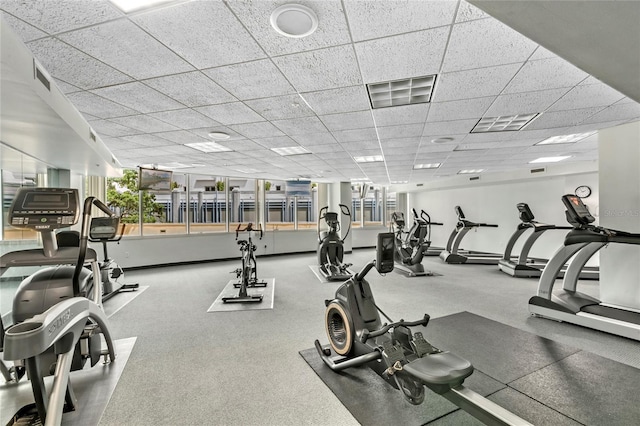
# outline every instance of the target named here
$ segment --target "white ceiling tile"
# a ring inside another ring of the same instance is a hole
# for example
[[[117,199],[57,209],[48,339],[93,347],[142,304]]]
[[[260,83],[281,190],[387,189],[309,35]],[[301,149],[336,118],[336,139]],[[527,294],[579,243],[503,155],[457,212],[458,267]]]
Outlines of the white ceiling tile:
[[[451,143],[438,144],[426,143],[422,142],[418,149],[418,153],[426,155],[429,154],[433,154],[445,152],[450,152],[454,150],[457,145],[455,142]]]
[[[357,86],[345,87],[337,89],[326,90],[306,93],[302,94],[305,100],[317,115],[323,115],[350,112],[370,111],[370,103],[366,88],[362,85]]]
[[[275,63],[293,85],[298,92],[305,92],[323,90],[360,84],[361,80],[355,55],[350,45],[346,45],[299,53],[273,58]]]
[[[171,110],[183,108],[183,105],[155,90],[139,82],[133,82],[96,89],[89,91],[92,93],[143,113]]]
[[[582,124],[592,123],[597,124],[597,123],[623,121],[640,119],[640,104],[633,102],[635,103],[626,103],[613,105],[603,110],[582,122]]]
[[[382,140],[381,143],[383,150],[387,151],[396,152],[400,149],[401,154],[399,155],[404,155],[408,152],[414,155],[420,144],[420,137],[410,137],[408,138],[401,138]]]
[[[25,43],[39,38],[46,37],[48,34],[27,23],[7,13],[0,11],[0,16],[15,32],[21,39]],[[4,1],[0,7],[4,7]]]
[[[149,116],[143,115],[137,115],[133,116],[113,118],[110,120],[122,125],[127,126],[140,131],[149,133],[176,130],[177,128],[171,125]]]
[[[464,143],[489,142],[494,142],[499,141],[510,140],[514,138],[512,132],[487,132],[485,133],[471,133],[467,135],[464,139]]]
[[[565,87],[571,87],[579,83],[589,75],[563,59],[558,58],[545,59],[526,62],[504,91],[505,94],[512,93],[524,92]]]
[[[522,64],[509,64],[498,66],[446,73],[441,74],[437,79],[435,91],[432,97],[432,102],[438,102],[463,99],[491,96],[495,96],[501,93],[520,68]]]
[[[124,15],[108,1],[104,0],[46,1],[3,0],[1,5],[2,9],[40,29],[52,34],[99,23],[121,17]]]
[[[197,71],[149,79],[144,81],[145,84],[171,97],[187,106],[192,107],[225,103],[236,101],[234,97],[221,87],[201,73]]]
[[[161,120],[172,125],[182,129],[193,129],[207,127],[214,127],[220,124],[219,123],[205,116],[198,112],[188,108],[180,109],[170,111],[166,111],[147,114],[150,116]]]
[[[380,146],[378,141],[372,140],[367,141],[347,142],[341,143],[342,147],[347,151],[355,155],[362,155],[359,153],[368,150],[373,150],[380,151]]]
[[[161,137],[161,134],[141,134],[137,135],[124,136],[121,139],[132,142],[141,147],[156,147],[161,146],[172,145],[171,141],[170,141],[165,138]]]
[[[108,100],[100,97],[88,92],[77,92],[66,95],[67,97],[80,112],[87,113],[100,118],[108,118],[131,115],[136,114],[136,111]]]
[[[249,123],[245,124],[231,125],[230,128],[236,132],[250,139],[270,137],[279,136],[284,136],[284,133],[272,124],[269,122],[259,122],[257,123]]]
[[[223,3],[218,1],[195,1],[134,16],[132,20],[144,28],[162,43],[171,49],[199,69],[241,62],[265,57],[264,52],[242,25]]]
[[[217,83],[239,99],[244,100],[261,98],[284,95],[295,93],[295,90],[276,66],[269,60],[260,60],[210,69],[202,71]]]
[[[52,76],[72,83],[78,88],[89,89],[132,81],[130,77],[70,46],[54,38],[48,38],[32,42],[27,45],[38,60]]]
[[[120,138],[103,138],[103,141],[111,151],[125,151],[131,148],[138,148],[143,146],[130,141]]]
[[[480,9],[463,0],[464,1],[460,1],[457,13],[455,22],[464,22],[473,20],[486,18],[490,16]]]
[[[586,119],[592,116],[605,107],[596,107],[594,108],[587,108],[563,111],[547,111],[535,119],[531,124],[527,126],[527,130],[534,130],[577,125]]]
[[[219,122],[224,125],[239,124],[264,121],[264,118],[243,103],[239,102],[228,103],[208,106],[195,108],[194,109]]]
[[[309,133],[318,133],[325,132],[327,129],[319,118],[315,116],[306,117],[283,120],[278,120],[271,122],[285,133],[290,136]]]
[[[276,8],[282,5],[282,1],[251,0],[240,2],[228,2],[228,6],[233,10],[238,17],[269,55],[280,55],[350,43],[350,38],[342,8],[341,0],[307,0],[303,3],[312,9],[317,15],[319,22],[318,27],[314,33],[304,38],[292,38],[279,35],[269,24],[269,17]]]
[[[472,143],[467,143],[459,144],[454,150],[455,152],[466,151],[473,151],[484,150],[494,148],[498,146],[500,142],[474,142]]]
[[[319,133],[313,133],[298,135],[294,135],[293,138],[301,145],[307,147],[314,147],[318,145],[337,144],[336,140],[332,134],[328,132],[321,132]]]
[[[442,69],[447,72],[506,64],[526,61],[536,48],[537,44],[493,18],[455,24],[452,31]]]
[[[372,116],[370,111],[356,111],[358,112],[341,113],[337,114],[323,115],[320,118],[327,128],[331,131],[347,130],[374,126]]]
[[[130,128],[114,123],[107,120],[97,120],[89,122],[91,127],[99,136],[103,137],[108,136],[112,137],[116,137],[134,134],[140,132]]]
[[[171,131],[156,133],[155,135],[162,138],[177,144],[196,143],[200,143],[210,141],[210,139],[204,137],[185,130],[179,130],[175,131]]]
[[[221,141],[218,142],[219,144],[227,147],[237,152],[242,152],[258,150],[263,150],[264,147],[250,140],[244,139],[243,140]]]
[[[434,122],[451,121],[475,118],[479,120],[484,114],[487,109],[494,101],[495,97],[486,97],[464,100],[432,103],[427,118],[427,122]]]
[[[258,138],[254,138],[253,141],[267,148],[275,148],[295,146],[298,144],[294,140],[287,136],[276,136],[278,137]]]
[[[423,130],[423,136],[433,138],[436,136],[462,134],[469,133],[477,123],[478,119],[474,118],[472,119],[458,120],[452,121],[430,122],[426,123]]]
[[[452,24],[457,4],[452,1],[357,1],[344,3],[352,35],[354,41],[359,41],[383,37],[448,25]],[[402,21],[402,25],[396,24]]]
[[[186,155],[193,154],[199,151],[187,146],[183,145],[171,145],[162,147],[163,151],[173,154],[181,155],[182,156],[175,158],[174,156],[173,160],[176,160],[180,162],[186,162],[190,163],[191,161],[183,157],[182,155]]]
[[[533,92],[499,95],[494,102],[485,113],[484,116],[489,117],[494,117],[498,116],[537,113],[542,112],[568,92],[569,88],[554,89]]]
[[[375,118],[376,127],[394,126],[395,125],[419,123],[424,123],[428,112],[430,104],[426,103],[421,104],[408,105],[393,107],[373,109],[372,111]]]
[[[412,124],[389,126],[382,127],[378,127],[378,135],[381,140],[390,139],[413,137],[417,137],[418,140],[420,135],[421,136],[424,125],[422,123],[418,124]]]
[[[377,140],[377,136],[375,128],[366,128],[364,129],[359,129],[339,131],[333,132],[334,136],[338,142],[352,142],[356,141]]]
[[[286,95],[277,97],[249,100],[244,103],[268,120],[277,120],[309,116],[314,115],[314,113],[298,95]]]
[[[601,106],[609,106],[624,98],[624,95],[612,88],[602,83],[590,85],[580,85],[573,88],[561,99],[548,109],[554,111]]]
[[[319,154],[324,153],[333,152],[337,150],[343,151],[343,148],[335,142],[331,142],[333,143],[324,144],[320,144],[311,146],[306,146],[306,148],[315,154]]]
[[[541,46],[538,46],[535,51],[528,60],[533,61],[543,59],[559,58],[557,55],[552,52]]]
[[[194,68],[155,39],[128,20],[118,20],[59,35],[62,40],[124,73],[139,79],[155,77],[163,75],[190,71]]]
[[[81,89],[54,77],[55,83],[62,92],[62,93],[67,94],[77,92],[83,90]]]
[[[214,126],[212,127],[206,127],[198,129],[189,129],[190,132],[199,136],[205,139],[210,140],[209,133],[214,132],[221,132],[225,133],[229,135],[229,139],[226,141],[240,139],[245,139],[245,137],[237,133],[230,128],[225,126]]]
[[[434,74],[439,72],[447,41],[449,31],[447,27],[417,32],[368,41],[356,43],[355,47],[362,73],[362,77],[365,83],[369,83],[408,78]]]

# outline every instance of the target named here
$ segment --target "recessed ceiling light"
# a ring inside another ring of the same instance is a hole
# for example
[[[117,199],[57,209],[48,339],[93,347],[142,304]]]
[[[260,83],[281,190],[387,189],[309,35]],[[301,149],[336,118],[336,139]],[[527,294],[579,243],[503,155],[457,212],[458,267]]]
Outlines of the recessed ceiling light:
[[[425,76],[406,79],[366,84],[368,91],[372,108],[380,108],[430,102],[433,88],[435,83],[436,75]]]
[[[450,137],[442,137],[444,138],[439,138],[431,140],[431,143],[438,144],[440,144],[450,142],[454,140],[454,138]]]
[[[562,161],[568,158],[570,158],[570,156],[558,156],[556,157],[542,157],[535,160],[533,160],[529,162],[530,164],[537,163],[546,163],[557,162]]]
[[[384,161],[383,156],[381,155],[376,155],[372,156],[360,156],[354,157],[354,160],[359,163],[370,162],[380,162]]]
[[[226,140],[230,138],[230,136],[228,133],[217,131],[213,131],[208,133],[208,136],[213,139],[218,140]]]
[[[421,169],[432,169],[439,168],[441,165],[441,163],[427,163],[425,164],[415,164],[413,167],[414,170]]]
[[[483,172],[486,169],[465,169],[459,171],[458,174],[474,174]]]
[[[304,154],[308,154],[312,153],[304,148],[305,147],[299,146],[290,146],[292,147],[287,147],[271,148],[272,151],[282,156],[297,155]]]
[[[272,13],[270,18],[270,22],[275,31],[284,36],[294,38],[302,38],[310,35],[318,28],[318,18],[314,11],[309,7],[298,4],[285,4],[275,9]]]
[[[520,130],[540,114],[534,113],[531,114],[525,114],[508,116],[486,117],[481,118],[476,125],[471,131],[471,133],[498,132],[507,131],[516,131]]]
[[[353,182],[365,182],[370,180],[367,178],[351,178],[350,181]]]
[[[406,181],[391,181],[391,184],[406,184],[409,182],[405,180]]]
[[[121,10],[126,13],[143,9],[169,2],[173,1],[175,0],[109,0]]]
[[[225,152],[232,151],[232,149],[214,142],[203,142],[199,143],[189,143],[184,145],[200,151],[208,153],[215,152]]]
[[[244,169],[231,169],[233,170],[242,173],[248,174],[257,173],[261,173],[259,170],[251,168],[246,168]]]
[[[591,132],[582,133],[576,134],[564,135],[551,137],[544,140],[535,144],[536,145],[555,144],[570,143],[577,142],[588,137],[593,135],[597,133],[595,130]]]

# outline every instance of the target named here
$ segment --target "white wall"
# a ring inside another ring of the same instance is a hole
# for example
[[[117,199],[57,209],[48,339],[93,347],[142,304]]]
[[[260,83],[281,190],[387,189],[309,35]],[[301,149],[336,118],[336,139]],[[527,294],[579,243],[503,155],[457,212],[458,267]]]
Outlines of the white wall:
[[[640,234],[640,121],[600,131],[599,142],[599,159],[601,167],[600,179],[601,225],[610,228]],[[601,250],[601,276],[600,297],[603,302],[624,307],[640,310],[640,245],[612,244]]]
[[[585,200],[593,214],[598,214],[598,174],[594,172],[569,175],[535,178],[509,183],[483,184],[479,181],[469,182],[470,187],[428,191],[411,193],[409,207],[418,210],[424,209],[434,222],[443,222],[445,226],[432,226],[432,245],[444,247],[457,221],[453,206],[460,205],[467,219],[476,222],[498,224],[499,228],[481,228],[466,235],[460,247],[466,249],[499,253],[503,253],[509,239],[520,221],[516,207],[517,203],[524,202],[528,204],[538,222],[567,226],[561,196],[573,192],[578,185],[589,185],[593,191],[592,195]],[[531,256],[549,258],[561,244],[567,231],[547,231],[533,246]],[[597,264],[596,258],[589,264]],[[515,246],[518,251],[521,243]]]

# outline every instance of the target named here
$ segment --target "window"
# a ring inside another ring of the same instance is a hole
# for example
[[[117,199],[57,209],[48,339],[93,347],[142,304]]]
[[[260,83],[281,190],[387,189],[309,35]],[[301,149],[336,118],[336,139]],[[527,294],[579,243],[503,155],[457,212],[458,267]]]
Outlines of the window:
[[[256,196],[256,179],[228,178],[229,188],[229,198],[227,206],[229,214],[230,231],[234,231],[240,224],[245,224],[249,222],[257,223]]]
[[[197,175],[189,175],[189,184],[189,209],[190,233],[226,232],[227,211],[226,194],[225,188],[226,180],[224,177],[217,176]]]

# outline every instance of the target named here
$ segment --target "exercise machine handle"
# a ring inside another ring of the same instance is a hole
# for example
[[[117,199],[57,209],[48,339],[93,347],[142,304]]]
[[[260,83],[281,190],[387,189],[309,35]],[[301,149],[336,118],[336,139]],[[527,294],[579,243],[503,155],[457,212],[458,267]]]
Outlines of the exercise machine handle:
[[[418,215],[415,209],[416,208],[412,208],[412,211],[415,219],[418,219],[419,216]],[[424,213],[424,210],[423,211]]]
[[[361,339],[362,343],[366,343],[369,338],[377,337],[383,335],[391,329],[402,326],[409,327],[423,325],[421,326],[426,327],[431,317],[425,313],[422,319],[415,321],[408,321],[400,320],[400,321],[388,324],[377,330],[371,332],[365,329],[362,334]]]
[[[114,217],[115,213],[104,203],[98,199],[93,198],[93,205],[94,205],[110,217]]]

